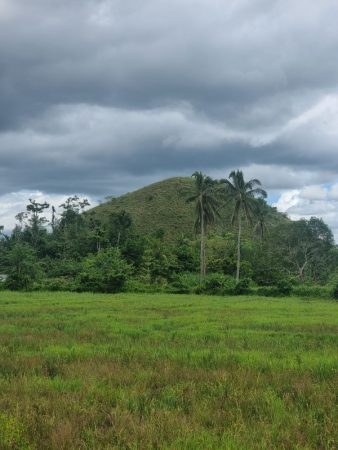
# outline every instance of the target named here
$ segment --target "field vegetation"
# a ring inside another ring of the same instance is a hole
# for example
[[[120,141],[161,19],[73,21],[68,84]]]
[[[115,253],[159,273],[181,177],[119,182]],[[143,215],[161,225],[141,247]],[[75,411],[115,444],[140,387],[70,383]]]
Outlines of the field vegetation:
[[[18,449],[217,449],[300,449],[333,450],[337,448],[338,328],[338,304],[334,300],[293,297],[277,298],[250,296],[224,296],[149,294],[106,294],[43,292],[26,293],[2,291],[0,295],[0,444],[1,450]]]

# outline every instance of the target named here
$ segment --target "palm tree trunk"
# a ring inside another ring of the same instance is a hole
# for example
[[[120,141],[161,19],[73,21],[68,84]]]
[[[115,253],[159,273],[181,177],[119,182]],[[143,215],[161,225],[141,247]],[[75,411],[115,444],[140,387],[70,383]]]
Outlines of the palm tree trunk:
[[[201,239],[200,258],[200,280],[202,281],[205,275],[206,270],[205,269],[205,228],[204,217],[203,202],[201,198]]]
[[[237,264],[236,279],[236,283],[240,282],[239,281],[240,275],[240,269],[241,251],[241,215],[239,212],[238,221],[238,232],[237,251]]]

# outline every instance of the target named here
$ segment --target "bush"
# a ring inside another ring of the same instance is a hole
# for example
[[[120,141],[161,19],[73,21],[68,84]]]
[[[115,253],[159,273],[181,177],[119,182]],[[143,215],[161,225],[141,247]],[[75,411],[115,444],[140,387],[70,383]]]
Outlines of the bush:
[[[286,279],[282,279],[278,281],[277,286],[278,291],[280,295],[283,295],[288,296],[291,294],[292,290],[292,285],[290,281]]]
[[[188,273],[183,273],[177,276],[177,278],[171,283],[169,287],[169,291],[172,293],[177,293],[184,294],[191,293],[195,292],[200,283],[199,275],[195,273],[191,273],[187,272]]]
[[[123,290],[127,292],[142,293],[152,293],[163,292],[163,286],[154,283],[150,284],[142,280],[134,278],[129,278],[131,279],[127,279],[125,284]]]
[[[76,282],[74,278],[66,277],[54,277],[52,278],[46,278],[42,280],[39,284],[38,288],[41,290],[52,291],[75,291],[77,290],[77,286]]]
[[[269,297],[288,296],[291,294],[293,288],[291,282],[287,279],[282,279],[277,282],[277,285],[271,286],[264,286],[257,289],[257,294],[261,296]]]
[[[200,288],[202,293],[213,295],[222,295],[223,293],[224,281],[224,276],[221,274],[215,273],[209,275],[205,277]]]
[[[276,297],[280,295],[279,289],[275,286],[266,286],[262,287],[259,287],[256,292],[257,292],[257,295],[267,297]]]
[[[76,260],[70,259],[55,259],[53,260],[45,261],[47,276],[53,278],[68,277],[72,277],[72,278],[76,277],[81,270],[82,266],[81,262]]]
[[[310,285],[302,284],[304,285],[294,286],[291,294],[302,297],[323,298],[327,298],[331,296],[332,294],[333,289],[329,287],[325,286],[315,285]]]
[[[243,278],[239,280],[239,281],[235,286],[234,293],[235,295],[239,295],[248,294],[250,290],[250,286],[251,280],[248,278]]]
[[[77,279],[77,290],[82,291],[102,292],[111,293],[122,291],[124,288],[127,280],[131,274],[132,268],[121,256],[119,249],[115,248],[110,248],[112,249],[103,250],[96,254],[89,257],[84,260],[82,269]]]
[[[338,300],[338,274],[336,273],[335,273],[331,275],[329,282],[328,288],[330,292],[330,296],[335,299]]]
[[[220,295],[234,295],[235,291],[236,283],[233,277],[217,273],[208,274],[200,285],[195,288],[195,293],[199,294]]]

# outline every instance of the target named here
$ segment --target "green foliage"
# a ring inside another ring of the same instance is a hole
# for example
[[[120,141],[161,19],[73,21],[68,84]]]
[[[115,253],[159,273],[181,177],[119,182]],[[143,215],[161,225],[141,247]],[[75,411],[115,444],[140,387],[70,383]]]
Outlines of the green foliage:
[[[248,294],[250,291],[250,286],[251,280],[248,278],[241,278],[236,284],[234,289],[234,293],[235,295],[239,295]]]
[[[332,289],[332,297],[336,300],[338,300],[338,283],[334,285]]]
[[[172,277],[177,267],[177,262],[172,249],[169,245],[161,239],[154,237],[146,239],[146,243],[139,270],[139,278],[143,280],[144,283],[148,284],[152,283],[157,284],[166,284]]]
[[[219,205],[220,196],[224,193],[224,185],[199,173],[194,174],[196,183],[207,188],[202,191],[210,200],[205,217],[211,223],[219,213],[221,217],[210,227],[202,242],[193,235],[194,210],[186,200],[194,191],[194,184],[190,178],[175,178],[158,183],[119,198],[86,212],[88,201],[75,196],[71,197],[62,205],[62,213],[58,217],[54,206],[52,220],[49,225],[43,214],[49,205],[31,199],[24,212],[17,215],[19,221],[11,235],[6,235],[0,226],[0,274],[10,275],[6,284],[2,283],[0,288],[63,290],[86,289],[108,291],[112,289],[104,279],[109,278],[94,255],[104,253],[114,245],[119,248],[121,259],[133,268],[133,280],[126,284],[122,281],[123,289],[144,292],[194,292],[208,292],[245,293],[249,287],[240,284],[234,289],[232,277],[236,272],[236,253],[241,259],[241,277],[251,279],[254,285],[262,287],[261,294],[290,295],[290,284],[284,280],[292,280],[293,287],[300,292],[305,289],[302,285],[323,286],[329,282],[332,297],[337,282],[330,278],[338,266],[338,250],[334,244],[332,233],[326,224],[320,219],[314,218],[293,222],[254,196],[262,193],[257,179],[246,183],[241,172],[232,172],[232,182],[227,183],[228,190],[232,189],[234,205],[233,211],[238,220],[248,215],[249,224],[242,221],[239,243],[236,230],[231,224],[230,216],[231,204]],[[193,282],[199,266],[199,257],[205,242],[206,256],[203,263],[211,277],[203,284]],[[249,195],[246,203],[236,195],[245,193]],[[257,225],[254,230],[250,225],[250,219]],[[198,196],[196,192],[192,197],[196,203]],[[229,276],[226,284],[222,276]]]
[[[124,286],[124,291],[134,293],[157,293],[162,292],[164,291],[166,287],[162,284],[156,283],[150,283],[141,278],[142,279],[136,278],[128,278]]]
[[[195,246],[193,242],[187,239],[188,238],[181,237],[175,245],[174,249],[174,256],[176,260],[176,264],[175,271],[179,273],[188,272],[193,272],[197,271],[198,267],[198,253]]]
[[[196,293],[202,294],[219,295],[232,295],[236,294],[236,282],[233,277],[217,273],[207,274],[207,275],[200,286],[196,289]]]
[[[280,279],[277,284],[277,288],[280,294],[283,295],[290,295],[292,291],[292,282],[286,279]]]
[[[330,287],[326,286],[314,285],[304,284],[300,284],[292,287],[292,294],[301,297],[307,297],[315,299],[318,298],[326,298],[330,297],[332,290]]]
[[[18,242],[10,249],[6,257],[8,278],[6,281],[6,287],[12,290],[31,290],[36,282],[41,278],[42,274],[41,268],[38,262],[36,252],[29,244]]]
[[[338,273],[336,270],[335,272],[331,274],[327,287],[329,289],[331,297],[335,299],[336,300],[338,300]]]
[[[170,292],[174,293],[183,294],[194,293],[199,285],[200,281],[200,276],[198,275],[199,274],[186,272],[187,273],[182,273],[178,275],[175,279],[170,285]]]
[[[47,291],[74,291],[78,290],[78,285],[75,278],[73,277],[60,276],[58,277],[54,277],[44,278],[38,285],[39,289]]]
[[[236,171],[232,171],[229,175],[229,179],[222,180],[225,186],[225,198],[231,200],[233,204],[231,223],[238,222],[237,251],[237,258],[236,281],[238,283],[240,278],[241,250],[242,219],[243,217],[251,224],[253,224],[253,220],[257,207],[257,202],[256,197],[260,197],[267,198],[267,192],[261,188],[261,182],[257,179],[251,179],[250,181],[246,182],[242,171],[238,170]]]
[[[257,295],[265,297],[276,297],[280,296],[280,293],[278,288],[276,287],[278,286],[261,286],[263,287],[259,287],[256,292],[257,294]]]
[[[49,277],[53,278],[66,277],[76,277],[81,270],[82,266],[81,261],[75,259],[71,259],[67,258],[68,259],[47,259],[43,260],[44,267]]]
[[[132,272],[132,268],[121,256],[120,250],[116,248],[110,248],[112,249],[102,250],[98,254],[90,256],[84,260],[82,269],[78,276],[78,290],[82,291],[87,290],[94,292],[117,292],[122,291],[128,278]]]

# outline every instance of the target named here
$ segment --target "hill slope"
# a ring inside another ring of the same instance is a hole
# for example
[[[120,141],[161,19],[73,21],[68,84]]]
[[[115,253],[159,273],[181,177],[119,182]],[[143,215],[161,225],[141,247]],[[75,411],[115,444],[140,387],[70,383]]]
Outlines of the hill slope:
[[[110,213],[124,210],[131,215],[136,231],[143,235],[149,235],[159,229],[164,229],[166,238],[170,239],[182,234],[188,236],[192,236],[194,231],[194,205],[186,203],[186,199],[193,186],[193,179],[186,177],[176,177],[149,185],[136,191],[114,198],[107,202],[90,210],[101,216],[103,220],[108,219]]]
[[[104,221],[108,220],[111,213],[125,211],[131,215],[135,229],[139,233],[143,235],[149,235],[160,229],[164,229],[166,240],[172,240],[179,236],[183,235],[189,237],[194,236],[194,226],[195,216],[194,205],[186,202],[186,199],[193,189],[193,179],[188,177],[177,177],[168,179],[149,185],[138,190],[115,198],[92,209],[88,212],[96,214]],[[222,225],[218,228],[229,229],[230,225],[231,206],[223,212]],[[278,222],[286,219],[283,215],[279,213],[273,208],[271,208],[271,217],[273,222]]]

